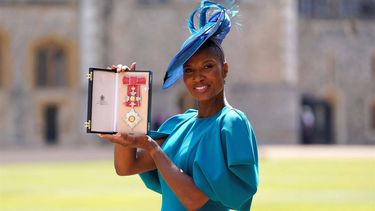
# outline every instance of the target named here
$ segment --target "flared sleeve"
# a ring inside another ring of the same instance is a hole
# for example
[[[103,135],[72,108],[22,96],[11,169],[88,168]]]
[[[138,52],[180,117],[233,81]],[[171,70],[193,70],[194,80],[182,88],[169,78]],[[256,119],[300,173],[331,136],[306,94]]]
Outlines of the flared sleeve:
[[[158,193],[162,193],[161,188],[159,177],[157,170],[150,170],[152,171],[143,172],[145,173],[140,173],[139,175],[141,179],[147,188],[154,191]]]
[[[160,127],[157,132],[152,135],[150,135],[151,138],[155,138],[158,137],[158,134],[165,134],[168,136],[182,124],[196,114],[196,110],[190,109],[185,112],[186,113],[176,115],[170,118],[163,123]],[[156,192],[161,193],[161,187],[159,177],[157,170],[153,170],[138,174],[146,186],[148,188]]]
[[[258,184],[258,155],[255,136],[252,127],[244,114],[237,110],[231,109],[221,120],[218,128],[212,129],[212,133],[205,141],[201,142],[198,147],[193,165],[193,178],[195,183],[211,200],[220,202],[227,207],[238,210],[249,210],[251,205],[252,197],[256,193]]]

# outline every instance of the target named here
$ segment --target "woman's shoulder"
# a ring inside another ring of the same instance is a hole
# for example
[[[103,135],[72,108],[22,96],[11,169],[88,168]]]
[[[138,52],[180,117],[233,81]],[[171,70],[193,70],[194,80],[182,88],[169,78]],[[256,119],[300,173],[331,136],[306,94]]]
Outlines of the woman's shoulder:
[[[189,109],[187,110],[183,113],[179,114],[176,114],[172,116],[168,119],[167,118],[166,122],[170,121],[175,122],[179,122],[184,120],[189,119],[195,116],[196,116],[197,112],[197,110],[193,109]]]
[[[168,133],[166,134],[171,134],[171,132],[177,128],[182,124],[188,120],[196,116],[197,112],[197,111],[193,109],[190,109],[185,112],[181,114],[177,114],[167,119],[160,127],[158,131],[159,132]]]
[[[242,111],[236,108],[229,106],[227,110],[221,117],[223,120],[224,125],[225,123],[242,122],[246,124],[249,124],[249,121],[245,113]]]

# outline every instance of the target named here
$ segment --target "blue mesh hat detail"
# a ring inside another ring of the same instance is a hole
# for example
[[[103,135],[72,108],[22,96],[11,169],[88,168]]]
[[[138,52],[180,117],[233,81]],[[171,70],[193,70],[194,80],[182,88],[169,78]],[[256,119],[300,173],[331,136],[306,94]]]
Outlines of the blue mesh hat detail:
[[[209,39],[213,40],[217,43],[221,44],[223,40],[226,36],[230,30],[231,26],[231,22],[229,14],[235,15],[238,12],[231,12],[222,5],[210,1],[204,0],[201,3],[200,7],[196,8],[191,15],[188,22],[188,27],[191,34],[189,38],[184,42],[180,50],[170,62],[169,64],[164,78],[163,89],[166,89],[173,85],[183,74],[183,64],[201,47],[203,43]],[[195,29],[194,18],[197,12],[199,12],[199,29]],[[209,10],[213,10],[214,10],[210,16],[207,22],[207,17]]]

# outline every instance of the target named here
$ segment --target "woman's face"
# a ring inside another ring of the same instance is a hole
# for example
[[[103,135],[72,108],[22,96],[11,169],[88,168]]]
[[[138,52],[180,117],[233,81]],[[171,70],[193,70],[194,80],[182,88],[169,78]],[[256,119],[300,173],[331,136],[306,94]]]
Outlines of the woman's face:
[[[213,100],[218,97],[223,96],[224,82],[228,71],[228,67],[227,63],[222,64],[218,56],[213,51],[215,50],[208,48],[197,51],[183,66],[183,76],[184,82],[187,88],[191,95],[199,101]]]

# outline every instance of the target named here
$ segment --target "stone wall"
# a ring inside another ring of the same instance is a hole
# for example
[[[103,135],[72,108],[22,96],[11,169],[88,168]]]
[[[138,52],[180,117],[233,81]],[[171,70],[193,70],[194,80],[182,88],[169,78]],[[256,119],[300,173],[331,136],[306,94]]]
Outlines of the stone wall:
[[[334,107],[335,142],[341,144],[364,144],[375,143],[375,131],[370,127],[371,119],[370,110],[375,98],[375,84],[374,77],[371,72],[371,59],[373,58],[375,50],[375,22],[370,20],[350,20],[346,19],[338,20],[309,20],[301,19],[299,25],[299,65],[300,75],[299,79],[301,92],[315,95],[329,101]]]

